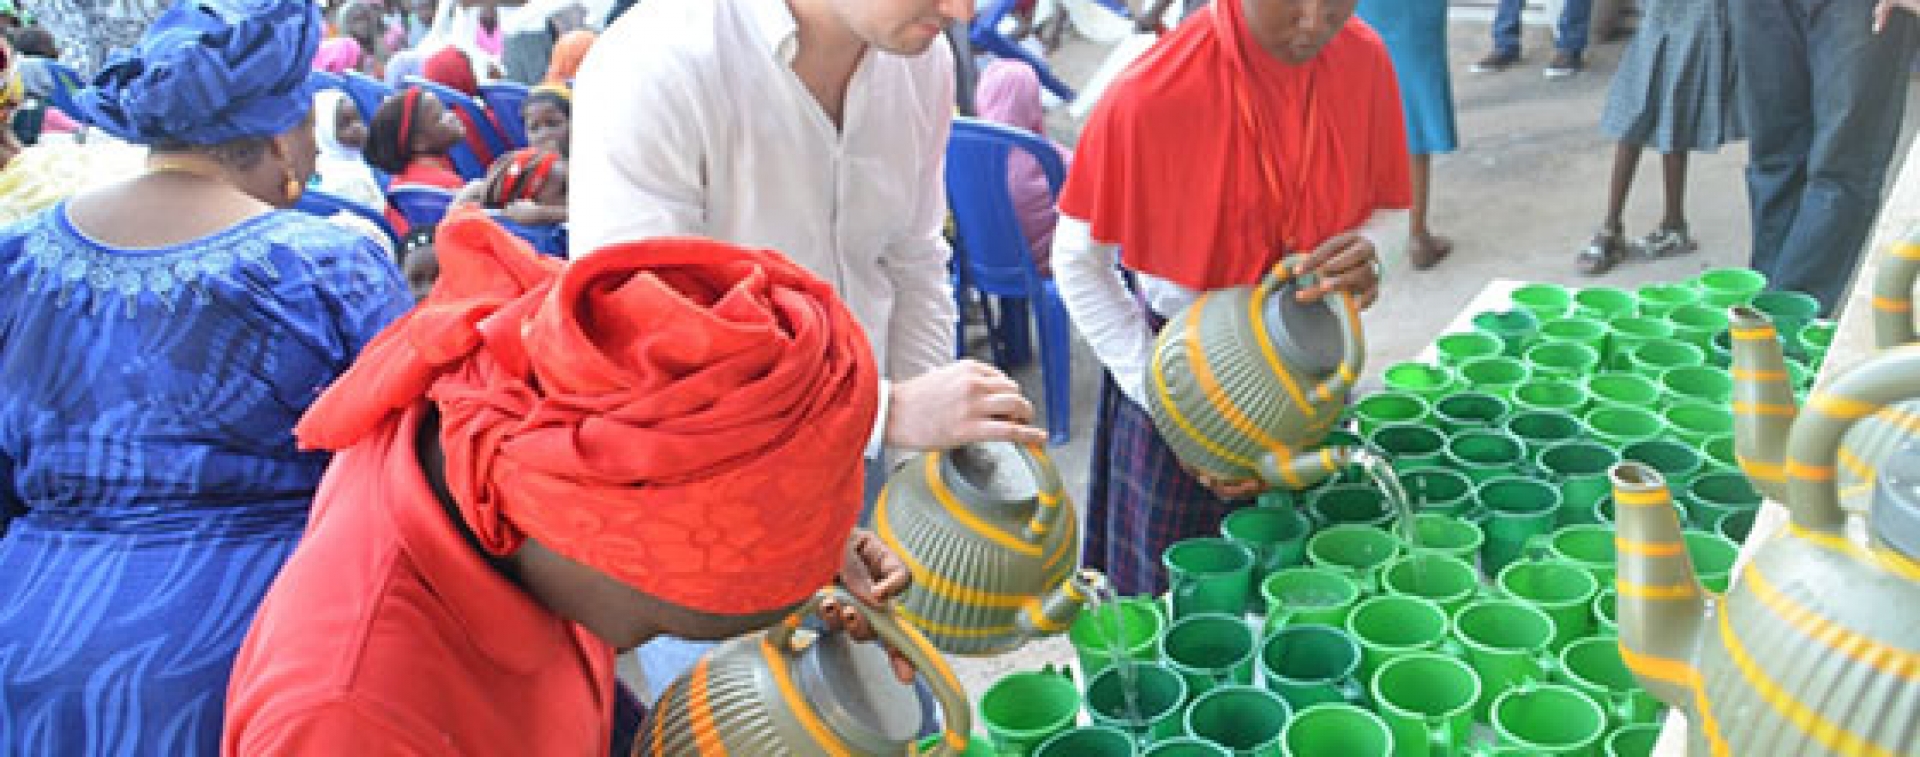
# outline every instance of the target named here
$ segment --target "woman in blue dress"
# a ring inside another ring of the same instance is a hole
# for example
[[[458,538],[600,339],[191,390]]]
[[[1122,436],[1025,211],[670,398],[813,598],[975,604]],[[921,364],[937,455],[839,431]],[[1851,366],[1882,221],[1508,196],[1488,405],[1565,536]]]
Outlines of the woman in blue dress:
[[[324,221],[287,210],[307,182],[315,157],[308,69],[323,29],[315,5],[307,0],[184,0],[159,18],[134,48],[118,53],[79,98],[79,110],[93,126],[152,149],[145,174],[73,198],[0,230],[0,755],[208,755],[217,753],[229,667],[260,599],[300,533],[328,456],[297,450],[290,428],[321,390],[349,365],[363,344],[411,304],[398,272],[373,241]]]
[[[1433,233],[1429,225],[1432,155],[1451,153],[1457,149],[1456,122],[1447,57],[1447,0],[1359,0],[1355,13],[1373,27],[1387,47],[1399,84],[1412,163],[1411,172],[1413,197],[1410,213],[1408,259],[1413,268],[1424,269],[1435,265],[1452,251],[1452,241]]]

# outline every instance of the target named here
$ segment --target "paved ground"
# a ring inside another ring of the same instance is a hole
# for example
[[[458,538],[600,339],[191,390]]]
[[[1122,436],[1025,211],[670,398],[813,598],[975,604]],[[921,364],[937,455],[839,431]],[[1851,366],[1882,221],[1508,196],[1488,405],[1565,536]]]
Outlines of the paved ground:
[[[1739,145],[1693,159],[1688,202],[1689,220],[1703,247],[1698,254],[1655,262],[1631,262],[1593,280],[1576,273],[1573,257],[1599,223],[1614,148],[1596,130],[1611,74],[1624,47],[1622,41],[1601,45],[1589,53],[1589,71],[1568,81],[1547,81],[1539,73],[1550,48],[1545,29],[1529,29],[1527,64],[1500,74],[1467,74],[1468,64],[1484,52],[1489,33],[1485,22],[1457,21],[1451,26],[1451,54],[1461,151],[1435,159],[1434,227],[1457,242],[1453,257],[1433,270],[1393,275],[1367,317],[1370,381],[1380,367],[1416,356],[1489,279],[1506,278],[1630,287],[1653,281],[1683,278],[1710,267],[1745,263],[1749,236],[1743,173],[1747,151]],[[1053,451],[1075,497],[1084,493],[1099,367],[1083,344],[1075,344],[1072,442]],[[1055,638],[998,658],[954,661],[965,684],[976,697],[1001,674],[1072,657],[1063,640]],[[1628,233],[1638,236],[1657,222],[1661,200],[1657,157],[1648,155],[1627,216]],[[1070,36],[1054,59],[1055,72],[1074,85],[1084,81],[1105,54],[1103,47]],[[1070,144],[1078,128],[1062,108],[1050,117],[1055,137]],[[1036,401],[1041,395],[1038,373],[1029,368],[1018,375]],[[1915,120],[1910,117],[1905,139],[1912,138]],[[1916,108],[1914,92],[1909,90],[1909,110]]]

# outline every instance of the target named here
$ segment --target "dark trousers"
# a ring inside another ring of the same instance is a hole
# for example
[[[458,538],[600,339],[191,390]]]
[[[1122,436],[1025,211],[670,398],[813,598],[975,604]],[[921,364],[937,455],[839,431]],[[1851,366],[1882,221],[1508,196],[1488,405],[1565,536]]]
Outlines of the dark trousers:
[[[1556,23],[1556,49],[1577,54],[1583,52],[1588,43],[1588,35],[1591,19],[1591,0],[1565,0],[1561,16]],[[1518,55],[1521,50],[1522,11],[1525,0],[1500,0],[1497,6],[1493,29],[1494,46],[1497,51]]]
[[[1878,36],[1871,31],[1872,2],[1865,0],[1739,0],[1730,3],[1734,50],[1740,71],[1739,98],[1750,136],[1750,161],[1747,173],[1752,225],[1752,268],[1767,275],[1772,288],[1803,291],[1818,298],[1829,315],[1840,305],[1875,217],[1904,111],[1912,52],[1920,29],[1909,15],[1898,11]]]

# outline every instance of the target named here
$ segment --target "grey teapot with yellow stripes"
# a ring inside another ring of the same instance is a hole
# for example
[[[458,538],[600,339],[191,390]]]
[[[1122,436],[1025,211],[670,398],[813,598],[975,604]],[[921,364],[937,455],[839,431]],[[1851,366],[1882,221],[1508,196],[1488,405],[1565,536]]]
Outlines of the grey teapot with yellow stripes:
[[[1079,573],[1080,547],[1078,516],[1049,457],[1040,448],[1001,442],[987,442],[949,450],[925,452],[902,465],[890,478],[875,507],[874,531],[906,564],[914,579],[911,587],[897,599],[899,615],[922,631],[938,649],[951,654],[993,655],[1019,647],[1030,639],[1063,633],[1085,603],[1095,577]]]
[[[1920,453],[1920,426],[1909,427],[1906,439],[1882,465],[1869,524],[1871,547],[1849,540],[1839,490],[1841,442],[1854,427],[1897,402],[1920,396],[1920,345],[1889,349],[1813,396],[1786,432],[1778,491],[1792,517],[1781,537],[1762,542],[1725,597],[1711,597],[1698,583],[1666,485],[1655,470],[1637,463],[1624,463],[1611,471],[1617,525],[1617,619],[1623,660],[1650,692],[1688,714],[1689,754],[1749,757],[1920,754],[1920,559]],[[1763,330],[1735,337],[1773,339]]]
[[[840,632],[815,633],[800,628],[801,620],[813,613],[827,593],[817,595],[795,614],[770,630],[730,640],[711,650],[661,694],[635,738],[635,757],[725,754],[761,757],[853,755],[930,755],[945,757],[967,754],[972,712],[967,695],[940,654],[913,627],[897,621],[890,610],[870,608],[836,587],[840,602],[859,611],[887,645],[903,654],[929,686],[942,709],[943,736],[927,751],[914,748],[914,738],[929,726],[913,687],[895,679],[887,654],[877,645],[853,642]]]
[[[1298,490],[1318,483],[1347,463],[1356,450],[1345,448],[1316,449],[1338,420],[1362,368],[1365,350],[1357,304],[1345,293],[1333,292],[1314,302],[1300,302],[1296,294],[1312,285],[1311,277],[1293,275],[1283,260],[1255,285],[1206,292],[1166,324],[1155,341],[1147,378],[1148,410],[1161,437],[1186,467],[1223,480],[1261,480],[1270,486]]]

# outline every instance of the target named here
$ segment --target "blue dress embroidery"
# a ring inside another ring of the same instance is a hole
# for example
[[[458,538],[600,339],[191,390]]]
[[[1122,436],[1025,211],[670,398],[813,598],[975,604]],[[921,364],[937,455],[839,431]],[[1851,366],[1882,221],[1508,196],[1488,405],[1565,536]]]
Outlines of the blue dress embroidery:
[[[118,250],[90,240],[69,223],[64,204],[0,230],[0,755],[217,755],[228,672],[258,603],[300,533],[328,455],[298,451],[291,430],[302,412],[378,331],[412,304],[398,270],[378,246],[352,232],[303,214],[274,211],[184,246]]]

